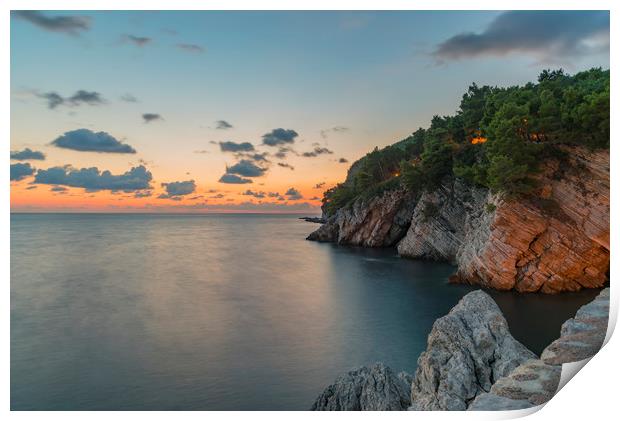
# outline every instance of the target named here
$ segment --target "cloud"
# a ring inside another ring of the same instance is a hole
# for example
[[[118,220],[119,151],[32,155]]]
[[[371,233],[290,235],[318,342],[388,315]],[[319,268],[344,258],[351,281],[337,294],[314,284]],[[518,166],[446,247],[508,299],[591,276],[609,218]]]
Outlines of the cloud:
[[[290,200],[299,200],[303,198],[303,197],[299,191],[297,189],[293,188],[289,188],[285,193],[284,195]]]
[[[255,161],[268,163],[271,162],[267,159],[268,153],[266,152],[262,152],[264,153],[237,153],[235,156],[240,159],[245,158]]]
[[[327,138],[330,133],[341,133],[346,132],[350,129],[349,128],[344,126],[334,126],[334,127],[327,129],[321,130],[320,133],[321,137],[326,138]]]
[[[208,198],[216,199],[220,199],[225,197],[225,195],[221,193],[218,193],[218,194],[211,196]]]
[[[69,190],[65,187],[59,186],[55,186],[50,189],[51,192],[64,193],[65,193]]]
[[[250,179],[246,179],[233,174],[224,174],[219,180],[220,183],[233,184],[244,184],[251,183],[254,182]]]
[[[315,183],[314,189],[320,189],[324,187],[326,183],[324,182],[320,182],[316,184]]]
[[[218,120],[214,123],[216,123],[216,127],[215,128],[219,130],[225,130],[233,128],[233,125],[228,122],[224,120]]]
[[[274,154],[275,157],[280,159],[284,159],[287,157],[288,153],[292,153],[296,154],[296,153],[292,148],[288,147],[284,147],[280,146],[278,150],[279,151]]]
[[[35,95],[46,100],[48,104],[48,108],[53,109],[61,105],[76,107],[84,104],[93,106],[105,104],[106,100],[102,97],[100,93],[94,91],[78,90],[71,96],[66,98],[55,92],[49,92]]]
[[[96,191],[103,190],[132,192],[138,190],[151,189],[150,183],[152,179],[152,174],[143,166],[134,167],[122,174],[118,175],[113,175],[109,170],[100,171],[97,167],[77,169],[67,166],[63,167],[52,167],[46,170],[39,169],[35,175],[34,184],[49,184],[83,188],[89,191]]]
[[[105,132],[94,132],[84,128],[66,132],[50,143],[57,147],[79,151],[86,151],[112,153],[128,153],[132,154],[137,153],[135,149],[129,145],[121,142],[112,136]]]
[[[190,180],[188,181],[181,181],[166,183],[162,183],[161,186],[165,188],[166,192],[165,194],[160,194],[157,198],[164,199],[173,199],[177,197],[195,193],[196,187],[194,180]]]
[[[24,150],[20,151],[10,151],[10,159],[19,161],[24,160],[45,160],[45,154],[39,151],[34,151],[29,148],[25,148]]]
[[[227,167],[226,174],[236,174],[245,177],[259,177],[263,175],[266,171],[266,169],[258,166],[253,162],[249,160],[243,159],[231,167]]]
[[[233,152],[250,151],[254,151],[254,146],[248,142],[244,142],[238,143],[230,141],[225,141],[223,142],[219,142],[220,147],[221,151],[226,152]]]
[[[206,52],[204,48],[198,45],[185,43],[179,43],[176,47],[187,52],[196,53],[201,53]]]
[[[251,196],[255,197],[256,198],[264,198],[266,197],[266,193],[261,191],[253,191],[249,189],[242,193],[242,195]]]
[[[129,93],[126,93],[120,97],[121,100],[125,102],[132,103],[137,103],[138,101],[138,99],[136,97]]]
[[[209,151],[205,150],[195,150],[194,153],[199,154],[206,154],[210,153]]]
[[[65,100],[63,97],[58,94],[54,92],[47,92],[49,93],[38,94],[37,96],[46,100],[47,100],[49,109],[53,109],[60,105],[64,104]]]
[[[31,185],[31,186],[26,187],[26,190],[31,190],[36,189],[39,187],[35,185]]]
[[[279,162],[278,161],[277,165],[284,168],[289,168],[290,170],[294,170],[294,167],[287,163]]]
[[[262,136],[263,140],[263,144],[270,146],[276,146],[290,143],[294,143],[296,137],[298,137],[298,133],[296,131],[289,129],[278,128],[271,131],[272,132],[267,133]]]
[[[141,115],[145,123],[149,123],[154,121],[163,120],[163,118],[160,114],[154,113],[145,113]]]
[[[48,16],[39,11],[13,11],[12,15],[16,17],[29,22],[42,29],[53,32],[58,32],[76,36],[82,32],[90,30],[90,18],[85,16],[72,16],[68,15],[58,16]]]
[[[513,11],[505,12],[496,17],[482,33],[467,32],[456,35],[439,44],[433,54],[438,61],[466,59],[487,55],[502,56],[516,52],[532,54],[540,58],[578,56],[594,52],[609,51],[609,11],[575,11],[565,10],[563,11]]]
[[[314,157],[318,156],[322,154],[333,154],[333,151],[330,150],[324,147],[322,147],[316,146],[313,151],[309,152],[306,152],[302,153],[302,156],[307,157]]]
[[[341,163],[348,163],[349,161],[345,158],[339,158],[338,162]]]
[[[134,193],[134,197],[137,198],[143,198],[152,196],[152,191],[148,190],[143,190],[145,191],[137,191]]]
[[[10,181],[18,181],[30,176],[34,173],[34,168],[28,163],[16,163],[10,165]]]
[[[137,36],[133,35],[125,35],[124,39],[135,45],[139,47],[143,47],[150,43],[152,39],[148,37]]]

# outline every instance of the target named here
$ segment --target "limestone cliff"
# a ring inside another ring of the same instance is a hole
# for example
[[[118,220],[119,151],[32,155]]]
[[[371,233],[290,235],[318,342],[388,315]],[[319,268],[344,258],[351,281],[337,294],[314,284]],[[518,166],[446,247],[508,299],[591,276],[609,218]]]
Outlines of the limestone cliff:
[[[319,241],[358,246],[373,247],[386,247],[395,245],[405,234],[409,226],[415,203],[413,196],[404,189],[399,189],[386,192],[380,196],[369,199],[358,199],[351,206],[341,209],[323,225],[308,236],[308,240]]]
[[[359,199],[350,206],[339,210],[327,223],[310,235],[308,239],[371,247],[384,247],[396,244],[400,256],[450,261],[459,267],[452,280],[477,284],[496,289],[551,293],[603,286],[608,279],[609,258],[609,150],[593,152],[582,148],[565,148],[565,160],[553,159],[544,162],[537,177],[539,189],[526,199],[508,199],[482,188],[468,185],[457,179],[444,180],[439,188],[416,197],[404,190],[389,191],[378,197],[365,201]]]

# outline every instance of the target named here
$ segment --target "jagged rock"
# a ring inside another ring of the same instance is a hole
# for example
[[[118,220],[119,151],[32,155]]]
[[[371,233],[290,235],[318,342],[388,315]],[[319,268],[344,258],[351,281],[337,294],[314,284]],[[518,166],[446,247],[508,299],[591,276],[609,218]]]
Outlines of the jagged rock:
[[[555,293],[603,286],[608,279],[609,258],[609,151],[590,151],[580,148],[567,148],[567,162],[552,160],[545,162],[538,177],[539,191],[530,199],[506,200],[485,190],[467,186],[458,181],[444,183],[441,188],[431,193],[424,193],[415,208],[409,230],[397,247],[402,256],[417,258],[431,258],[452,261],[459,266],[454,279],[502,290],[515,289],[522,292],[534,292]]]
[[[420,355],[411,390],[412,410],[465,410],[473,399],[481,393],[488,392],[495,381],[507,375],[515,368],[527,360],[535,358],[534,354],[512,337],[508,330],[508,325],[499,308],[490,296],[482,291],[475,291],[468,294],[445,316],[436,321],[429,336],[427,350]]]
[[[321,411],[340,410],[405,410],[410,404],[411,375],[402,372],[397,375],[388,367],[379,362],[369,367],[365,366],[347,373],[337,378],[335,382],[326,388],[316,400],[311,409]]]
[[[558,389],[561,373],[561,367],[546,364],[540,360],[536,359],[527,361],[515,369],[506,377],[499,379],[491,388],[489,392],[478,395],[467,410],[502,410],[521,409],[540,405],[550,400]]]
[[[370,247],[385,247],[392,246],[405,235],[409,226],[415,203],[412,195],[402,188],[385,192],[378,196],[366,200],[360,198],[351,205],[338,210],[326,223],[307,237],[308,240],[327,242],[334,242],[341,244]]]
[[[476,228],[488,226],[490,221],[488,213],[484,211],[484,206],[491,196],[487,190],[469,186],[459,180],[454,181],[446,180],[438,189],[432,192],[426,192],[422,194],[414,210],[410,227],[406,235],[398,245],[398,251],[401,256],[408,257],[447,261],[455,263],[466,237],[482,237],[468,234]]]
[[[610,300],[609,295],[609,288],[606,288],[591,302],[581,307],[577,312],[574,318],[568,320],[562,325],[560,338],[549,345],[543,352],[541,358],[545,363],[559,365],[565,363],[579,361],[593,356],[599,351],[603,344],[606,335],[608,324]]]

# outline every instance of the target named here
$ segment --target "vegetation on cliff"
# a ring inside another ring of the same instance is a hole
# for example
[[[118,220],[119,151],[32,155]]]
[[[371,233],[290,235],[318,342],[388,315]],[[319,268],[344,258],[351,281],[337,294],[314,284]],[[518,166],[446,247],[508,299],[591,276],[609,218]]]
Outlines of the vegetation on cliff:
[[[541,162],[548,157],[562,158],[561,144],[582,145],[592,149],[609,148],[609,100],[610,72],[595,68],[571,76],[560,70],[541,72],[537,83],[505,88],[471,85],[463,96],[458,112],[452,116],[434,116],[428,129],[421,128],[405,139],[380,150],[376,148],[352,166],[346,181],[325,192],[322,208],[328,216],[360,197],[372,197],[386,190],[404,186],[416,193],[435,189],[447,177],[458,177],[470,183],[487,187],[496,192],[503,192],[509,195],[527,195],[537,187],[532,175],[536,173]]]

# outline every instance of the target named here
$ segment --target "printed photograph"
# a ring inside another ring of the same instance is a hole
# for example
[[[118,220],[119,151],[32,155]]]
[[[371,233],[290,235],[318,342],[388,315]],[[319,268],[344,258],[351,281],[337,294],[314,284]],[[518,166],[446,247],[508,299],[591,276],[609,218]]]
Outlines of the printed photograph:
[[[536,410],[551,400],[566,380],[566,367],[587,362],[606,342],[610,307],[610,10],[305,10],[14,10],[7,11],[6,44],[10,44],[10,255],[10,411],[489,411]]]

